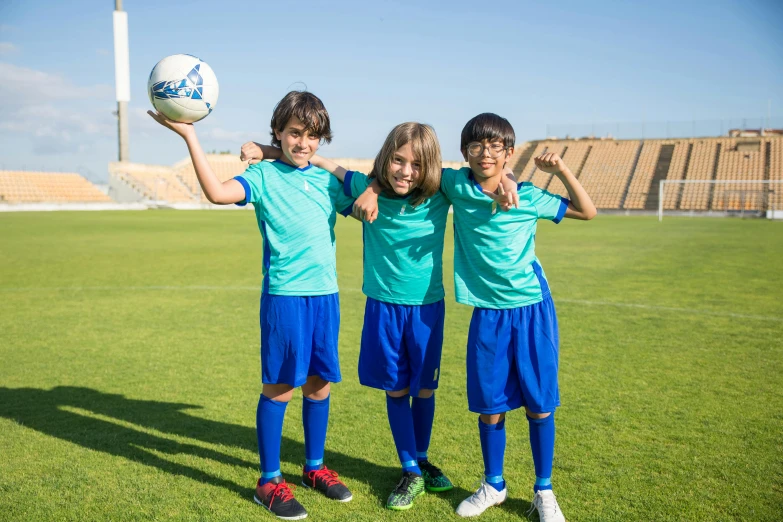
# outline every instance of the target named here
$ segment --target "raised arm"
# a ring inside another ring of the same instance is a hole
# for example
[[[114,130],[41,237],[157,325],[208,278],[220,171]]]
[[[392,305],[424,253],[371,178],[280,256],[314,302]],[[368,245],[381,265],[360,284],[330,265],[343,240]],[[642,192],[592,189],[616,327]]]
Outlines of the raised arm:
[[[579,182],[558,154],[552,153],[548,153],[540,155],[534,159],[537,168],[545,172],[553,174],[558,177],[565,187],[569,195],[570,202],[564,217],[569,218],[583,220],[589,220],[596,216],[597,212],[592,200]]]
[[[200,186],[209,201],[215,204],[229,204],[241,202],[245,199],[244,189],[240,183],[233,179],[221,182],[212,169],[200,144],[192,124],[182,123],[171,121],[161,114],[148,111],[148,114],[160,124],[181,136],[186,142]]]
[[[315,154],[311,159],[311,163],[316,166],[329,172],[343,182],[345,181],[345,174],[349,171],[333,161]]]

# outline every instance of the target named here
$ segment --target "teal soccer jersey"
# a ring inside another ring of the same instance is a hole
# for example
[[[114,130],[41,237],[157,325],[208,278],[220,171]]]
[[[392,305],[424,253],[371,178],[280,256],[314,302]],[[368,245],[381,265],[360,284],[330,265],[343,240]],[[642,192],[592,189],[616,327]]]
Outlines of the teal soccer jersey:
[[[336,269],[334,226],[337,212],[346,215],[350,214],[353,200],[344,194],[342,183],[326,171],[311,165],[301,168],[296,168],[278,160],[274,162],[265,161],[249,166],[243,174],[235,178],[245,189],[245,199],[237,205],[253,204],[259,229],[263,237],[263,268],[264,272],[263,293],[273,295],[302,296],[326,295],[338,292]]]
[[[440,188],[452,202],[454,210],[454,269],[456,300],[461,303],[481,308],[506,309],[524,306],[539,302],[549,294],[549,288],[543,271],[535,254],[535,237],[537,221],[545,218],[559,223],[565,214],[568,200],[540,189],[529,183],[519,183],[518,188],[520,206],[503,213],[483,191],[473,177],[471,170],[467,167],[458,170],[444,169]]]
[[[442,257],[446,224],[450,202],[439,192],[415,207],[411,206],[409,198],[380,195],[378,199],[378,217],[372,224],[363,223],[364,265],[363,292],[369,297],[382,302],[407,305],[422,305],[434,303],[445,297],[442,281]],[[366,175],[349,171],[345,178],[345,190],[351,197],[359,197],[371,182]]]

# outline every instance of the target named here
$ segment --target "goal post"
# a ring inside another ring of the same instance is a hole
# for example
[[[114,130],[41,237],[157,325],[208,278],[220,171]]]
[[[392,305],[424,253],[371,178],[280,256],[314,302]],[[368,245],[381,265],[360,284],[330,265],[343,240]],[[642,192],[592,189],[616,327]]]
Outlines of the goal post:
[[[658,205],[658,218],[661,222],[665,212],[696,212],[700,211],[729,212],[765,212],[771,218],[783,213],[783,180],[661,180],[659,184]]]

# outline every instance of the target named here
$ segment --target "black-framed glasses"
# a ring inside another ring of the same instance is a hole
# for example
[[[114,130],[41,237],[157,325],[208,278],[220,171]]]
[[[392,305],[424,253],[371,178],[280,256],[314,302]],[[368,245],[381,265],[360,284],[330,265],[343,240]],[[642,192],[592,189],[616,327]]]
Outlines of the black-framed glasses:
[[[477,157],[482,155],[485,148],[488,150],[491,158],[497,158],[508,148],[499,143],[491,143],[486,146],[479,142],[472,142],[467,145],[468,154],[472,157]]]

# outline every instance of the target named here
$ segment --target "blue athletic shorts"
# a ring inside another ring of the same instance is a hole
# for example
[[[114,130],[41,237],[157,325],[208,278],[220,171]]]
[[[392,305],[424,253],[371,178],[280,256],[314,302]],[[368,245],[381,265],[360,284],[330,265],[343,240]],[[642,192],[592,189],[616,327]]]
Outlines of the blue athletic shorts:
[[[475,308],[470,325],[467,348],[467,386],[469,410],[476,413],[491,414],[501,413],[525,406],[534,413],[554,412],[560,404],[558,382],[558,363],[559,339],[556,312],[551,296],[547,296],[542,302],[518,308],[501,310],[495,309]]]
[[[286,384],[296,387],[303,385],[309,376],[318,376],[329,382],[339,382],[341,378],[338,354],[338,337],[340,318],[339,300],[338,293],[328,295],[303,297],[262,294],[260,310],[262,382],[266,384]]]
[[[410,387],[410,395],[417,396],[420,389],[436,389],[438,385],[443,339],[445,308],[444,300],[425,305],[399,305],[382,302],[368,297],[366,303],[364,322],[359,360],[359,381],[363,385],[388,391],[397,391]]]

